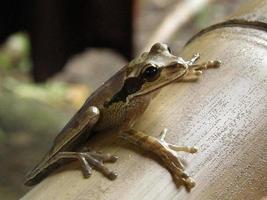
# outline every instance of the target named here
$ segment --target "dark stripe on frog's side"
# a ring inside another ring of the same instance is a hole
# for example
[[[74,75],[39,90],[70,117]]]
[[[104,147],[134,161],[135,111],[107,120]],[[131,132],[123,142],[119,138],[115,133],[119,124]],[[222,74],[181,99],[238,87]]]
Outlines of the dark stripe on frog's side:
[[[128,127],[127,123],[128,124],[132,124],[136,119],[141,114],[145,111],[153,95],[148,95],[150,96],[140,96],[136,98],[132,99],[128,102],[118,101],[120,102],[115,102],[111,105],[105,108],[100,109],[100,117],[98,121],[93,128],[93,131],[101,131],[127,125],[126,127]]]
[[[141,89],[142,86],[145,81],[142,78],[138,77],[132,77],[125,80],[124,84],[120,90],[120,91],[115,94],[111,99],[111,100],[106,102],[104,106],[104,107],[108,107],[115,103],[122,101],[122,102],[126,102],[126,99],[129,95],[134,93]]]
[[[143,112],[143,106],[145,110],[147,104],[145,100],[140,97],[140,98],[130,100],[130,102],[126,102],[127,97],[132,94],[135,93],[140,90],[145,82],[141,75],[138,77],[132,77],[125,80],[124,84],[120,90],[112,97],[110,101],[108,101],[105,103],[103,108],[100,108],[100,117],[98,121],[93,128],[93,131],[103,131],[103,130],[121,126],[125,123],[129,123],[129,117],[133,119],[135,119],[134,114],[135,116],[137,111]]]

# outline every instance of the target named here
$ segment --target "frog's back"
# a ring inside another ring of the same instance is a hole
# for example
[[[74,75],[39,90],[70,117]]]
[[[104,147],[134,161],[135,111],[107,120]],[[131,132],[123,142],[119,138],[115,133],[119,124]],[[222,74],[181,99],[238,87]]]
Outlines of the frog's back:
[[[33,185],[39,182],[58,166],[57,164],[50,166],[49,162],[51,158],[60,152],[65,151],[71,151],[77,145],[77,141],[83,140],[89,137],[92,129],[94,125],[97,121],[99,116],[92,115],[91,117],[87,115],[87,111],[91,106],[95,106],[100,109],[104,104],[106,100],[112,98],[112,95],[117,92],[121,87],[124,79],[125,71],[123,67],[120,71],[113,76],[93,93],[85,102],[79,110],[70,120],[54,140],[53,145],[49,152],[45,156],[39,164],[27,175],[25,185]]]

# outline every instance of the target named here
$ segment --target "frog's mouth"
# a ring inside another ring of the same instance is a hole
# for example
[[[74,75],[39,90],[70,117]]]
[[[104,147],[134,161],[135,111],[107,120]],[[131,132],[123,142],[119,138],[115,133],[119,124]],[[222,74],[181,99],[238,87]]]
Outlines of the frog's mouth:
[[[171,63],[170,65],[163,67],[161,67],[161,73],[158,79],[152,82],[148,82],[143,84],[140,90],[135,93],[130,95],[129,98],[134,98],[132,97],[140,96],[153,92],[173,82],[178,80],[182,77],[186,76],[186,75],[188,72],[188,65],[186,64],[182,64],[178,62],[174,62],[176,63]]]

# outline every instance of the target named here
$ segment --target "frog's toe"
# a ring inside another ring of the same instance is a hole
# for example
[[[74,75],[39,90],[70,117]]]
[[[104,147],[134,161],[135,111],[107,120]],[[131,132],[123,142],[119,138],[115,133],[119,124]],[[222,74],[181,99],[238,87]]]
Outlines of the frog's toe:
[[[78,155],[78,159],[80,162],[82,167],[82,171],[85,178],[89,178],[90,177],[92,173],[92,169],[88,162],[87,161],[84,156],[80,155],[79,157]]]
[[[83,152],[82,155],[86,160],[90,166],[91,166],[97,170],[101,172],[108,178],[111,180],[112,180],[116,179],[117,175],[116,173],[108,169],[104,164],[104,162],[115,162],[117,159],[117,157],[109,154],[104,154],[96,152]]]
[[[160,140],[163,145],[168,147],[170,149],[179,152],[177,151],[181,151],[189,153],[195,153],[197,152],[197,148],[195,147],[183,146],[179,146],[172,144],[166,142],[165,139],[168,129],[165,128],[160,134]]]
[[[117,177],[118,176],[117,173],[113,172],[111,172],[110,174],[109,172],[108,178],[111,180],[115,180]]]
[[[103,162],[111,162],[113,163],[117,161],[118,157],[110,154],[109,153],[105,154],[101,152],[88,152],[90,155],[99,160]]]
[[[207,64],[207,68],[216,68],[220,67],[222,62],[219,60],[212,60],[214,61],[209,61]]]
[[[175,184],[179,187],[180,185],[184,185],[187,191],[190,192],[192,188],[194,188],[196,184],[194,180],[195,179],[193,179],[190,177],[181,178],[181,177],[173,175],[173,177]]]
[[[92,149],[89,147],[84,147],[82,148],[81,148],[80,152],[85,153],[87,153],[97,159],[102,161],[103,162],[111,162],[113,163],[117,161],[118,159],[118,157],[110,154],[108,153],[106,153],[106,154],[99,151],[96,151]]]

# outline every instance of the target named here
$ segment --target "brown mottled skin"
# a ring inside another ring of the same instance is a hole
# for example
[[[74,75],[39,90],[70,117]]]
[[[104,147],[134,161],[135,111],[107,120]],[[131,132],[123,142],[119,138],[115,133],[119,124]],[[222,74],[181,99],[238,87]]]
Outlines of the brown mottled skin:
[[[159,92],[161,88],[169,84],[178,80],[196,80],[201,75],[202,71],[208,68],[218,67],[220,63],[217,61],[211,61],[197,65],[193,63],[198,59],[199,55],[195,55],[190,61],[185,61],[180,57],[173,56],[166,44],[156,43],[149,52],[144,53],[132,61],[100,87],[89,97],[81,108],[66,125],[54,140],[53,146],[44,158],[27,176],[26,185],[33,185],[38,183],[54,170],[54,169],[71,160],[76,159],[81,163],[83,173],[86,178],[92,173],[92,168],[97,169],[111,180],[115,179],[117,175],[104,166],[104,162],[115,162],[117,158],[109,154],[105,155],[92,151],[79,151],[93,133],[96,134],[97,132],[115,128],[119,130],[118,135],[128,141],[137,145],[142,148],[155,154],[162,160],[166,168],[170,171],[177,186],[184,185],[188,192],[195,185],[194,181],[184,172],[184,168],[175,151],[183,151],[195,154],[196,150],[194,147],[181,147],[165,142],[164,138],[166,134],[166,130],[163,131],[160,139],[145,134],[132,128],[135,122],[148,106],[152,98]]]
[[[151,97],[149,96],[140,96],[140,97],[133,99],[130,103],[126,104],[123,102],[119,102],[113,103],[111,107],[105,108],[100,108],[100,117],[98,121],[93,128],[93,131],[104,131],[105,129],[118,127],[119,126],[123,126],[127,127],[132,125],[136,120],[146,109],[149,104]]]

